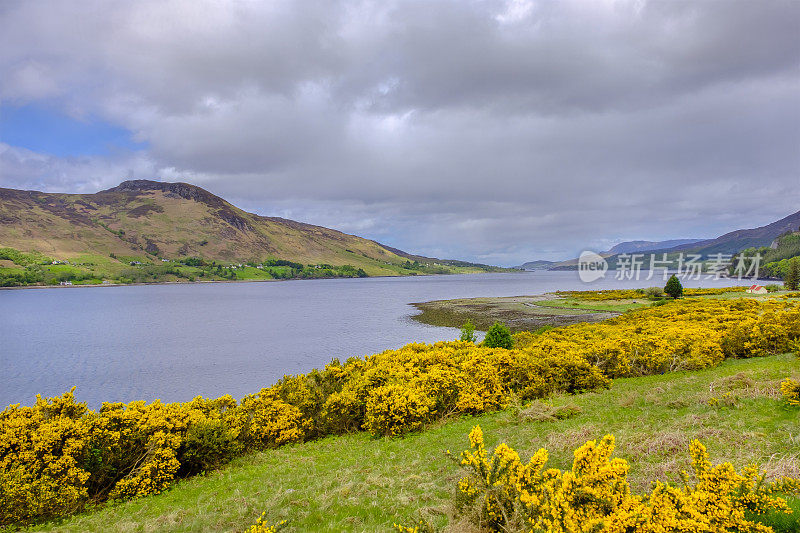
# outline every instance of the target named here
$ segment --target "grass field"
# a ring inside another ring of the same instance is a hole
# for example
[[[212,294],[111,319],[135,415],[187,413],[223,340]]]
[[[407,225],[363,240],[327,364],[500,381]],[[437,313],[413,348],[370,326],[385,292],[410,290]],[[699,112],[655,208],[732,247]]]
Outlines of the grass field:
[[[617,455],[631,462],[630,480],[635,491],[646,490],[655,478],[677,482],[679,470],[689,468],[688,441],[696,437],[707,445],[713,462],[730,461],[738,468],[756,460],[772,474],[800,477],[800,415],[781,406],[777,383],[787,376],[800,376],[800,360],[791,354],[763,358],[727,361],[713,369],[616,380],[610,390],[574,396],[556,396],[548,401],[555,406],[572,404],[582,411],[573,418],[548,422],[535,421],[542,404],[515,407],[477,417],[453,419],[404,438],[375,439],[361,432],[244,456],[219,471],[180,482],[166,493],[108,507],[38,527],[32,530],[73,532],[92,531],[139,532],[162,531],[242,531],[265,511],[269,521],[290,520],[288,531],[389,531],[393,522],[411,523],[420,516],[450,531],[469,531],[453,517],[452,499],[460,468],[444,456],[445,449],[455,454],[468,447],[467,434],[475,424],[481,424],[489,446],[506,442],[526,458],[543,446],[551,452],[549,466],[569,468],[573,450],[588,440],[612,433],[617,437]],[[798,514],[772,522],[782,531],[800,531],[800,500],[790,500]],[[730,400],[712,408],[709,398],[721,398],[728,391]]]

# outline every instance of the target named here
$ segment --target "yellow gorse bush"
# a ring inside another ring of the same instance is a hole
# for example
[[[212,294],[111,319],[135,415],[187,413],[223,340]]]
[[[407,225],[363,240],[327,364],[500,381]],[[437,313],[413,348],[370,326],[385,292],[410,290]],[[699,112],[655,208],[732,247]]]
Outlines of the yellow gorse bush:
[[[626,461],[612,457],[615,443],[611,434],[598,441],[589,441],[574,452],[572,470],[544,469],[549,455],[541,448],[525,464],[516,452],[505,444],[498,445],[490,456],[485,447],[482,430],[477,425],[469,435],[471,449],[461,453],[461,464],[468,474],[458,482],[456,504],[457,510],[485,531],[573,533],[601,531],[609,533],[691,531],[723,532],[728,531],[770,532],[770,528],[749,520],[748,513],[759,514],[772,510],[791,513],[784,499],[774,495],[779,492],[798,492],[800,480],[786,478],[769,483],[756,466],[750,465],[738,473],[730,463],[711,464],[705,447],[697,440],[691,442],[689,448],[692,459],[692,474],[683,472],[683,487],[675,487],[656,481],[651,494],[633,495],[627,480],[628,466]]]
[[[788,406],[800,406],[800,382],[797,381],[790,378],[787,378],[781,382],[780,389],[783,399]]]
[[[608,290],[586,291],[557,291],[556,294],[589,301],[618,300],[644,298],[648,296],[646,289],[610,289]],[[743,286],[737,287],[697,288],[684,288],[683,291],[684,296],[695,296],[716,295],[733,292],[744,292],[747,288]]]
[[[567,353],[583,358],[599,368],[609,377],[634,376],[678,370],[690,370],[714,366],[726,358],[750,357],[782,353],[796,349],[796,343],[800,336],[800,306],[779,300],[761,301],[746,299],[726,300],[704,299],[689,299],[624,314],[620,317],[595,324],[581,324],[553,329],[538,335],[523,332],[515,335],[516,347],[527,352],[552,354]]]
[[[295,376],[286,376],[274,385],[237,402],[230,395],[215,399],[198,398],[186,403],[106,403],[96,412],[75,401],[72,391],[59,398],[39,399],[33,407],[10,406],[0,413],[0,525],[63,515],[81,508],[88,501],[131,498],[161,492],[177,479],[216,467],[245,450],[269,448],[335,434],[365,429],[376,435],[394,436],[419,429],[436,419],[459,414],[475,414],[506,407],[512,400],[527,401],[558,393],[576,393],[610,386],[611,378],[714,366],[727,357],[748,357],[796,350],[800,336],[800,305],[787,301],[725,300],[695,299],[639,310],[599,324],[582,324],[553,329],[541,334],[523,333],[515,335],[515,349],[489,348],[465,342],[408,345],[363,358],[350,358],[343,364],[335,360],[322,369]]]
[[[288,525],[288,521],[284,520],[276,524],[268,524],[265,519],[266,513],[262,513],[256,523],[248,528],[245,533],[276,533],[284,528]]]

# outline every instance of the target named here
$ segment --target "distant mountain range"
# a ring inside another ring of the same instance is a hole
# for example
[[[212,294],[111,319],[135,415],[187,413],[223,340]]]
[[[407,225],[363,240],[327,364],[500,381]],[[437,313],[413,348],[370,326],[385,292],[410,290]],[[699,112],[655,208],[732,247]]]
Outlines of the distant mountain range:
[[[730,232],[716,238],[678,246],[664,250],[670,252],[689,251],[706,255],[719,253],[732,254],[748,248],[755,248],[769,246],[781,235],[785,233],[797,231],[800,226],[800,210],[773,223],[753,229],[741,229]]]
[[[625,253],[637,253],[671,248],[683,245],[693,244],[701,241],[704,239],[672,239],[674,240],[656,241],[646,241],[642,240],[621,242],[607,251],[600,254],[605,256]]]
[[[161,260],[194,257],[209,261],[236,263],[274,258],[312,265],[325,264],[336,266],[349,265],[363,270],[369,275],[396,275],[420,273],[443,273],[466,268],[480,270],[499,270],[492,267],[453,260],[443,260],[414,255],[370,240],[322,227],[277,217],[266,217],[246,212],[200,187],[185,183],[172,183],[144,180],[133,180],[94,194],[62,194],[0,188],[0,246],[61,260],[101,258],[127,264],[136,262],[161,264]]]
[[[767,225],[751,229],[741,229],[730,232],[713,239],[680,239],[664,241],[629,241],[618,244],[607,251],[601,253],[613,268],[620,254],[645,253],[669,254],[688,253],[699,254],[705,257],[720,253],[725,254],[734,254],[746,249],[768,247],[774,243],[779,236],[796,231],[800,228],[800,211]],[[536,265],[536,270],[545,266],[549,269],[560,270],[577,268],[578,259],[572,259],[559,262],[535,261],[525,263],[518,268],[530,270],[526,265]]]

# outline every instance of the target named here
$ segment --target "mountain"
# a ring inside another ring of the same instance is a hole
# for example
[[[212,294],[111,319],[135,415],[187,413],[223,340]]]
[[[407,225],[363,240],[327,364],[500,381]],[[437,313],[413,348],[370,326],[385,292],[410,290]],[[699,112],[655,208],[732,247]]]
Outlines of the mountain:
[[[637,253],[670,248],[683,245],[693,244],[702,241],[702,239],[673,239],[675,240],[657,241],[648,241],[640,240],[623,242],[616,245],[605,252],[602,252],[601,255],[614,255],[624,253]]]
[[[518,266],[514,267],[514,269],[531,271],[532,270],[546,270],[553,266],[556,262],[544,260],[536,260],[534,261],[530,261]]]
[[[190,257],[209,262],[233,263],[256,262],[271,258],[312,265],[351,266],[370,275],[392,275],[449,271],[455,271],[455,267],[436,264],[437,260],[411,255],[373,241],[326,228],[277,217],[266,217],[246,212],[202,188],[185,183],[172,183],[144,180],[133,180],[94,194],[61,194],[0,188],[0,247],[79,264],[102,261],[124,264],[160,264],[164,261]]]
[[[748,248],[755,248],[768,246],[781,235],[790,232],[797,231],[800,226],[800,211],[799,211],[772,223],[752,229],[741,229],[730,232],[716,238],[670,248],[664,251],[674,252],[687,251],[707,255],[719,253],[732,254]]]
[[[677,258],[678,254],[683,253],[699,254],[706,258],[718,253],[725,254],[735,254],[744,250],[754,248],[768,247],[776,241],[779,236],[797,231],[800,226],[800,211],[774,222],[757,228],[735,230],[713,239],[698,240],[694,239],[684,239],[673,241],[630,241],[621,243],[600,254],[607,259],[610,269],[615,268],[619,254],[645,253],[660,254],[667,253],[672,258]],[[578,259],[572,259],[555,263],[549,268],[556,270],[572,270],[578,268]]]

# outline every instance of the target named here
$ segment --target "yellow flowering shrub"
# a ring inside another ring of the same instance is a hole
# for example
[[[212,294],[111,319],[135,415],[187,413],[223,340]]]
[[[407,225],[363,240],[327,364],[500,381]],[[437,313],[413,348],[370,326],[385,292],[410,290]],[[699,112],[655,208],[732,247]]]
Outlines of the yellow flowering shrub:
[[[611,289],[607,290],[587,291],[557,291],[556,294],[588,301],[616,300],[629,299],[644,298],[648,295],[646,289]],[[733,292],[744,292],[747,287],[741,286],[733,287],[701,288],[683,288],[683,296],[694,296],[715,295]]]
[[[466,361],[466,368],[469,369],[465,378],[465,383],[458,396],[455,407],[458,412],[475,414],[487,411],[505,408],[509,401],[507,388],[502,381],[498,367],[492,359],[493,353],[477,352]]]
[[[800,382],[797,381],[790,378],[787,378],[781,382],[780,387],[781,394],[786,404],[790,406],[800,406]]]
[[[307,419],[303,418],[300,409],[282,400],[271,389],[263,389],[258,394],[245,396],[237,408],[226,412],[226,419],[234,432],[245,447],[257,449],[273,448],[286,443],[303,441],[312,423]]]
[[[119,481],[109,495],[111,499],[123,499],[159,493],[170,485],[179,469],[180,465],[175,454],[180,443],[180,437],[159,430],[147,440],[146,451],[141,457],[141,462],[134,466],[128,475]]]
[[[750,357],[781,353],[796,350],[800,336],[800,306],[782,301],[692,299],[673,302],[667,305],[633,311],[616,318],[595,324],[580,324],[552,329],[541,334],[519,333],[515,335],[515,345],[518,349],[540,356],[544,354],[568,354],[582,358],[603,371],[609,377],[635,376],[679,370],[689,370],[715,366],[727,357]]]
[[[54,517],[76,511],[88,497],[86,483],[90,475],[82,466],[83,458],[86,452],[86,439],[89,427],[83,417],[87,405],[74,402],[73,389],[61,397],[44,400],[38,395],[34,407],[20,407],[14,404],[0,414],[0,514],[0,524],[25,521],[37,517]]]
[[[407,387],[397,384],[387,384],[373,390],[367,398],[365,428],[374,435],[396,436],[421,428],[424,423],[431,418],[434,403],[423,390]]]
[[[265,519],[266,513],[262,513],[261,517],[257,520],[256,524],[250,526],[246,531],[246,533],[276,533],[284,528],[288,525],[288,521],[284,520],[275,524],[270,525]]]
[[[632,494],[627,480],[628,466],[626,461],[612,457],[615,437],[608,435],[598,441],[589,441],[575,451],[572,470],[544,469],[549,456],[546,450],[539,449],[526,464],[516,452],[505,444],[498,445],[490,456],[485,447],[482,430],[477,425],[469,435],[471,449],[461,453],[461,464],[468,474],[457,483],[456,506],[459,513],[471,519],[481,530],[503,532],[511,531],[569,533],[602,531],[610,533],[687,531],[730,532],[738,531],[769,532],[770,528],[748,519],[749,514],[760,514],[770,511],[791,513],[790,507],[775,493],[798,492],[800,480],[786,478],[770,483],[755,465],[750,465],[738,473],[730,463],[711,464],[705,447],[698,441],[692,441],[689,448],[692,459],[692,474],[683,472],[684,487],[674,487],[658,481],[649,495]]]

